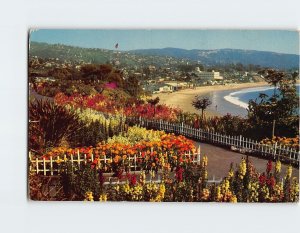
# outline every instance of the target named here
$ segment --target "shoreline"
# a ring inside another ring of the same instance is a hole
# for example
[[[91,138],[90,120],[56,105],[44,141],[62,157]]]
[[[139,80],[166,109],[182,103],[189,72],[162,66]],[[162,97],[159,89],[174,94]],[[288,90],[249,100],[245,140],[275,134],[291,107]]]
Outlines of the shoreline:
[[[192,101],[196,95],[203,96],[216,92],[236,90],[250,88],[260,87],[265,86],[269,86],[268,82],[259,82],[255,83],[250,83],[234,84],[226,85],[204,86],[198,87],[195,89],[186,89],[171,93],[164,93],[154,94],[151,96],[155,98],[160,97],[160,103],[165,104],[171,107],[177,107],[183,110],[184,112],[199,113],[192,105]],[[222,114],[217,110],[209,108],[205,112],[207,116],[211,117],[212,116],[221,116]]]

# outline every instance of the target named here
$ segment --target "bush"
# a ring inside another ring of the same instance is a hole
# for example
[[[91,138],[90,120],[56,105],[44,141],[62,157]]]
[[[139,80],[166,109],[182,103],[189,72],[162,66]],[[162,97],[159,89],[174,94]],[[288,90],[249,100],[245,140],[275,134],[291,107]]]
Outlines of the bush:
[[[41,101],[35,101],[30,103],[29,108],[29,116],[30,124],[38,124],[40,127],[35,127],[29,126],[29,133],[30,137],[29,141],[31,142],[34,135],[41,135],[43,142],[43,149],[59,146],[63,140],[69,141],[72,137],[72,135],[78,132],[82,126],[78,116],[72,111],[67,109],[63,106],[59,106],[47,100],[47,101],[39,100]],[[29,146],[34,146],[30,142]]]
[[[108,133],[106,132],[105,125],[102,124],[98,121],[94,121],[89,124],[85,125],[81,128],[71,137],[70,144],[72,147],[87,146],[94,146],[100,141],[106,140],[108,137]]]
[[[113,136],[113,137],[108,139],[108,144],[113,144],[117,143],[122,144],[130,144],[132,145],[142,141],[145,142],[157,142],[161,141],[161,135],[162,133],[160,131],[148,130],[145,128],[140,127],[136,126],[132,126],[134,127],[129,127],[127,132],[123,134],[121,134],[117,136]]]

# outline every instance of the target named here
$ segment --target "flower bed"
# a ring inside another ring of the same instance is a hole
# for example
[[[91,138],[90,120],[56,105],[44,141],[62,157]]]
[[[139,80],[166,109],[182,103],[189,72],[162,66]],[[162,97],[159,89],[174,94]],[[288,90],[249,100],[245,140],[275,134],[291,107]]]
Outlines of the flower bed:
[[[101,94],[97,94],[88,96],[83,96],[79,94],[68,96],[62,93],[58,93],[55,97],[54,100],[56,104],[65,106],[68,105],[77,108],[90,109],[105,113],[116,114],[122,114],[133,117],[140,116],[147,119],[160,119],[170,121],[178,121],[178,114],[182,111],[177,108],[172,108],[165,105],[159,105],[155,106],[155,107],[148,103],[129,103],[118,101],[116,101],[109,97],[105,96]]]
[[[267,138],[262,140],[261,143],[263,144],[274,145],[276,142],[278,146],[284,146],[295,149],[295,150],[299,151],[300,148],[299,143],[299,136],[295,137],[295,138],[277,137],[276,136],[271,139]]]
[[[180,202],[273,202],[299,202],[299,184],[297,178],[292,178],[292,168],[290,165],[284,175],[281,171],[281,164],[278,160],[275,164],[269,160],[264,173],[258,173],[253,166],[247,159],[243,159],[235,170],[231,167],[227,176],[223,178],[221,182],[216,184],[209,183],[207,179],[207,172],[208,158],[203,155],[200,165],[190,164],[178,164],[176,168],[173,172],[167,167],[162,167],[160,180],[156,181],[154,179],[157,174],[155,170],[148,171],[143,171],[139,174],[132,174],[128,173],[120,178],[115,178],[124,182],[119,182],[104,184],[104,177],[102,171],[91,163],[84,165],[78,170],[71,169],[67,161],[64,165],[61,173],[62,187],[58,189],[59,192],[56,200],[74,200],[97,201],[142,201],[167,202],[171,201]],[[43,200],[47,200],[48,196],[39,194],[45,189],[36,189],[39,184],[41,176],[30,176],[30,184],[33,184],[34,191],[30,189],[31,198],[37,200],[42,196]],[[44,180],[42,184],[48,184]],[[64,193],[60,192],[64,189]]]
[[[192,141],[182,136],[176,136],[173,134],[167,134],[162,131],[155,131],[137,127],[131,127],[126,134],[121,135],[108,139],[108,142],[101,142],[95,147],[70,148],[62,147],[55,148],[42,156],[42,158],[49,159],[56,159],[57,163],[69,161],[71,159],[71,155],[79,157],[83,155],[91,162],[103,172],[114,172],[116,176],[120,176],[125,171],[129,171],[134,159],[135,167],[139,169],[148,171],[162,169],[164,166],[173,171],[178,165],[180,165],[193,162],[193,154],[195,151],[195,147]]]

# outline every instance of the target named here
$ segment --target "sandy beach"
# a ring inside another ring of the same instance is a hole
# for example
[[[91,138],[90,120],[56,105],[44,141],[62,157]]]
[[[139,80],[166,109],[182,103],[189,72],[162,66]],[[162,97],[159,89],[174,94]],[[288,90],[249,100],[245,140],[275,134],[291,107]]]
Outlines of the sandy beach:
[[[171,93],[164,93],[154,94],[153,97],[160,97],[160,103],[170,106],[174,107],[178,107],[184,111],[195,113],[200,113],[191,105],[192,101],[196,95],[205,96],[215,92],[226,91],[237,90],[247,88],[266,86],[269,84],[265,82],[258,82],[256,83],[250,83],[236,84],[224,85],[206,86],[198,87],[195,89],[187,89]],[[219,111],[212,106],[206,110],[206,115],[209,116],[222,115]]]

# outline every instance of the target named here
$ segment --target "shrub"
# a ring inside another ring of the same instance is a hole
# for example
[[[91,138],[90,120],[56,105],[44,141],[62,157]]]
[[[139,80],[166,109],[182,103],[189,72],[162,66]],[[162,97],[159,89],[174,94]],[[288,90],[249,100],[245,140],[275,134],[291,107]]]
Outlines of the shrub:
[[[57,105],[47,100],[48,101],[39,100],[30,103],[29,108],[29,114],[30,124],[38,124],[40,131],[37,131],[37,127],[29,127],[29,135],[33,135],[37,134],[42,136],[44,150],[45,148],[59,146],[63,140],[70,140],[73,134],[76,134],[78,130],[82,127],[79,118],[73,111],[69,110],[62,106]]]
[[[161,141],[161,136],[162,132],[158,131],[150,130],[146,130],[148,129],[136,126],[132,126],[134,127],[129,127],[127,132],[119,135],[117,136],[112,136],[114,137],[108,139],[108,144],[116,144],[114,143],[123,144],[130,144],[132,145],[142,141],[147,142],[156,142]]]

